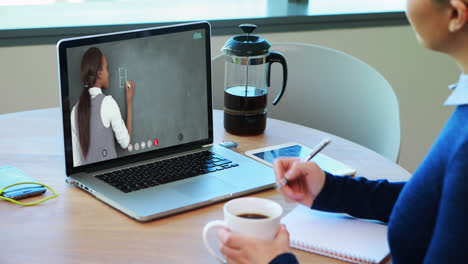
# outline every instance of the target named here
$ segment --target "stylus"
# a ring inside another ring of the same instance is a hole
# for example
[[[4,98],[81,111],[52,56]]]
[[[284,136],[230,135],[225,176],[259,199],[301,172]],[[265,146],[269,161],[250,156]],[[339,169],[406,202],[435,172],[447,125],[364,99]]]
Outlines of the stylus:
[[[307,162],[309,161],[322,150],[323,150],[324,147],[330,143],[331,139],[329,138],[325,138],[317,145],[314,148],[309,155],[304,158],[302,162]],[[289,180],[285,177],[284,177],[277,182],[277,188],[279,189],[288,184]]]

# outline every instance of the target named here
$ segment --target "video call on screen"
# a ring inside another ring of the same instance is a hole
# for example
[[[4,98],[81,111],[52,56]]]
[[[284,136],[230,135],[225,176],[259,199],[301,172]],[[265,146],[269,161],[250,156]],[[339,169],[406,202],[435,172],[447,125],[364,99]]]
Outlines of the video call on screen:
[[[84,85],[81,79],[80,66],[83,54],[91,47],[98,47],[107,59],[109,76],[109,89],[102,89],[104,95],[111,95],[118,105],[122,117],[125,123],[127,112],[125,86],[126,81],[131,79],[135,84],[135,91],[133,101],[132,151],[122,149],[116,141],[115,146],[118,157],[154,150],[209,138],[207,110],[206,49],[204,29],[188,31],[98,44],[67,49],[67,61],[69,85],[70,105],[72,109],[77,103]]]

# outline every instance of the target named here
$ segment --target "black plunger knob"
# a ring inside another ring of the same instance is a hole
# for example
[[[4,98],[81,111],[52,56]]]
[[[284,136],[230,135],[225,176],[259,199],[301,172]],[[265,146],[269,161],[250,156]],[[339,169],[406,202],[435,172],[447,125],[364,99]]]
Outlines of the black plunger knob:
[[[256,25],[252,24],[242,24],[238,26],[246,33],[249,34],[253,32],[257,27]]]

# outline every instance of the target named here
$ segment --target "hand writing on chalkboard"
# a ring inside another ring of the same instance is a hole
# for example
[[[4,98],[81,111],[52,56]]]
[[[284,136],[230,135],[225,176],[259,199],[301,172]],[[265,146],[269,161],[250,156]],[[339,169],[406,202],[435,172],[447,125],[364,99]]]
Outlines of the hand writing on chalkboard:
[[[127,105],[130,104],[132,104],[135,88],[135,85],[133,81],[128,80],[126,83],[126,97]]]
[[[126,91],[127,111],[127,115],[126,124],[129,135],[130,141],[131,144],[132,132],[132,111],[133,107],[132,106],[133,98],[135,90],[135,86],[134,82],[129,80],[129,81],[126,82]],[[128,151],[128,146],[127,149]]]

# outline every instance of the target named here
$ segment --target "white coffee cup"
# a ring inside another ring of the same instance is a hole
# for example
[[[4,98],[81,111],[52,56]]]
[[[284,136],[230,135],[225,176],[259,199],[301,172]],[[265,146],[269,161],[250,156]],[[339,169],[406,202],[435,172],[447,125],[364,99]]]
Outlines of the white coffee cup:
[[[206,247],[210,253],[212,255],[221,263],[227,262],[221,257],[217,255],[211,246],[208,241],[208,232],[213,228],[223,227],[235,232],[265,240],[272,240],[275,236],[280,226],[280,221],[283,210],[279,204],[271,200],[260,198],[247,197],[245,198],[239,198],[231,200],[224,205],[224,220],[218,220],[212,221],[206,224],[203,230],[203,240]],[[256,216],[264,216],[264,218],[259,219],[245,218],[248,217],[253,217]]]

